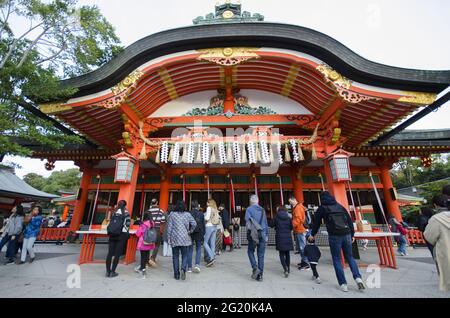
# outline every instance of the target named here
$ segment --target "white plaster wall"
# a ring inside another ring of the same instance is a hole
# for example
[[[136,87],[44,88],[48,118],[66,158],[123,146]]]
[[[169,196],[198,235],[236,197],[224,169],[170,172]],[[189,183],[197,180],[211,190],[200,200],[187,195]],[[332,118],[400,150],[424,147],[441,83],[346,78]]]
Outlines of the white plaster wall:
[[[255,107],[263,106],[270,108],[278,114],[312,114],[304,106],[297,102],[286,97],[272,93],[258,90],[245,89],[240,91],[240,94],[247,97],[250,106]],[[210,90],[187,95],[166,103],[151,115],[148,117],[170,117],[182,115],[194,108],[205,108],[209,106],[209,102],[211,98],[217,95],[217,91],[213,90]]]

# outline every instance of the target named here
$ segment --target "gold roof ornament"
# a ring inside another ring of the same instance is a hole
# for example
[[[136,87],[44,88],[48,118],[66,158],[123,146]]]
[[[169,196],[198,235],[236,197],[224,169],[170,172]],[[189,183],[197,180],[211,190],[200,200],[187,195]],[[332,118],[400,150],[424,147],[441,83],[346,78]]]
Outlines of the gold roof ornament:
[[[404,96],[398,99],[399,102],[403,102],[412,104],[421,105],[423,106],[432,104],[436,100],[437,96],[438,95],[433,93],[417,92],[411,92],[405,91],[407,92],[402,92],[407,96]]]
[[[234,48],[229,47],[225,48],[220,48],[202,49],[197,51],[202,54],[196,59],[202,61],[206,61],[217,64],[223,66],[232,66],[237,65],[249,60],[254,59],[258,59],[259,55],[255,52],[259,49],[257,48],[252,48],[236,47]]]
[[[143,72],[139,70],[135,70],[124,79],[118,84],[111,89],[114,95],[117,95],[123,91],[127,89],[132,88],[143,75],[144,74]]]
[[[48,104],[43,104],[39,105],[40,110],[44,113],[50,115],[51,115],[63,112],[72,109],[72,107],[63,103],[46,103]]]
[[[352,81],[346,78],[332,68],[326,64],[322,64],[318,66],[317,65],[316,70],[323,74],[324,77],[327,81],[332,83],[343,88],[348,89],[352,86]]]

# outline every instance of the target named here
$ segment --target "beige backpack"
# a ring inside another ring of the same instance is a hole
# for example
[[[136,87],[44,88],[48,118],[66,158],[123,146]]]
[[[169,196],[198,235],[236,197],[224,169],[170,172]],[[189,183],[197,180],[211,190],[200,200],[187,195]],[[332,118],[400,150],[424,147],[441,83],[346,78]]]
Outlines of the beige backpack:
[[[218,210],[211,208],[210,222],[214,225],[219,225],[220,221],[220,218]]]

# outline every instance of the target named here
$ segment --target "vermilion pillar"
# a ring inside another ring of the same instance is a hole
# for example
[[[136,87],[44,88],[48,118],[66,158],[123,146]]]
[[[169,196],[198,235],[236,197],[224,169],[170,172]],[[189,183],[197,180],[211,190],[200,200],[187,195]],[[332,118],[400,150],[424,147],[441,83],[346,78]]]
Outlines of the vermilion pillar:
[[[133,214],[133,210],[132,212],[137,183],[139,172],[139,168],[140,164],[139,160],[136,160],[130,183],[125,183],[121,184],[119,190],[118,201],[123,200],[127,201],[127,209],[132,217]]]
[[[64,209],[62,217],[62,221],[66,221],[69,211],[69,207],[70,209],[69,205],[66,204],[64,207]]]
[[[333,180],[328,160],[323,160],[325,173],[326,178],[326,182],[328,190],[335,198],[338,203],[339,203],[347,209],[349,209],[349,205],[347,197],[346,186],[344,182],[333,182]]]
[[[75,207],[72,218],[70,228],[72,232],[79,230],[80,225],[84,215],[84,212],[88,196],[88,189],[92,176],[92,168],[88,167],[84,167],[80,187],[81,194],[79,200],[76,200]]]
[[[393,199],[390,190],[394,188],[390,174],[390,167],[385,165],[380,166],[380,171],[381,181],[383,185],[383,190],[384,198],[386,205],[387,211],[385,211],[387,215],[392,214],[398,221],[402,221],[402,217],[400,209],[397,200]]]
[[[160,187],[160,197],[159,204],[160,202],[160,207],[163,211],[167,212],[169,203],[169,195],[170,177],[166,175],[162,177]]]
[[[301,177],[301,173],[299,170],[298,174],[295,170],[292,174],[293,193],[299,203],[304,203],[303,187]]]

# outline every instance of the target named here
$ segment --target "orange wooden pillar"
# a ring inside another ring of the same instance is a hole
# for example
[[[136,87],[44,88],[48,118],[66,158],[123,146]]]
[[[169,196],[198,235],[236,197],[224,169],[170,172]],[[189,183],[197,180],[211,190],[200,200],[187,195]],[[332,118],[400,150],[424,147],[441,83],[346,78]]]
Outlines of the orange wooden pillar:
[[[326,182],[328,190],[331,194],[335,197],[336,201],[346,208],[348,211],[349,207],[345,182],[333,182],[333,180],[328,160],[324,160],[323,162],[324,166],[324,170],[326,178]]]
[[[292,174],[293,193],[297,200],[299,202],[303,204],[304,202],[303,187],[301,177],[301,170],[296,171],[294,170]]]
[[[167,212],[169,204],[169,197],[170,181],[170,177],[167,175],[163,175],[161,179],[160,190],[160,197],[159,201],[160,207],[163,211]]]
[[[118,199],[118,201],[123,200],[127,201],[127,209],[129,212],[131,217],[132,215],[133,217],[133,208],[135,195],[137,184],[139,172],[140,161],[136,160],[130,183],[126,183],[120,184]]]
[[[69,205],[66,204],[64,207],[64,209],[62,217],[62,221],[66,221],[69,211],[70,208]]]
[[[380,173],[381,181],[383,185],[384,200],[386,204],[387,211],[385,211],[387,215],[392,214],[398,221],[402,221],[402,217],[398,202],[396,199],[392,198],[391,191],[394,188],[390,174],[390,167],[383,164],[380,168]]]
[[[85,209],[86,204],[88,196],[88,187],[91,182],[92,174],[92,168],[88,167],[85,167],[82,169],[83,173],[79,191],[81,191],[81,194],[79,198],[76,202],[71,222],[70,229],[72,232],[79,230],[80,225],[84,215]]]

